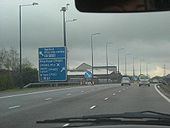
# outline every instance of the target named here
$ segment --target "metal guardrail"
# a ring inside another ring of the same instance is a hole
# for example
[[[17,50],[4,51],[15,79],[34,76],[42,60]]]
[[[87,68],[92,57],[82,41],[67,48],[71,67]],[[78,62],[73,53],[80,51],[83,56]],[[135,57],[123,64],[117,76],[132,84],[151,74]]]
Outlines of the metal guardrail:
[[[38,82],[40,83],[30,83],[24,86],[23,88],[35,87],[48,86],[58,86],[58,84],[56,83],[42,83]]]
[[[36,87],[55,87],[65,85],[80,85],[80,82],[39,82],[37,83],[30,83],[24,86],[23,88]]]

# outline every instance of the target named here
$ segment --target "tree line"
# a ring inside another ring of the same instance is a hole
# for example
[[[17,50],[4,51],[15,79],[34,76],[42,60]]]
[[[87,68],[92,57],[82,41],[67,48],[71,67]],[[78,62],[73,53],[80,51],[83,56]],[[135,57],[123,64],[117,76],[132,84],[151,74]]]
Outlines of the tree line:
[[[3,48],[5,49],[0,49],[0,90],[3,90],[12,88],[21,87],[21,88],[25,85],[32,82],[37,82],[38,80],[38,71],[37,69],[33,67],[33,65],[28,59],[24,58],[22,61],[22,71],[20,75],[19,65],[20,67],[19,60],[19,55],[16,49],[12,48],[8,49]]]

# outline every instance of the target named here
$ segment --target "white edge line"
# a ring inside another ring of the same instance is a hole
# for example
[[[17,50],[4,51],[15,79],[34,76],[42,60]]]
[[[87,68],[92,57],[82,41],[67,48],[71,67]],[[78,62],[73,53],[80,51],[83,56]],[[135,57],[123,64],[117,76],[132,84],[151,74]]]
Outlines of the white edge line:
[[[57,92],[66,90],[70,90],[74,88],[69,87],[71,88],[57,89],[51,90],[39,91],[27,93],[17,94],[13,95],[1,96],[0,99],[10,98],[15,97],[24,96],[36,94],[39,94],[51,92]],[[85,87],[76,87],[73,89],[77,88],[75,89],[84,88],[88,88],[88,86],[83,86]]]
[[[166,100],[170,103],[170,99],[162,93],[160,92],[156,86],[157,85],[154,86],[157,92]]]
[[[17,106],[12,106],[7,109],[12,109],[19,108],[21,106],[19,105],[15,105]]]
[[[53,90],[41,91],[28,93],[23,94],[25,93],[21,94],[12,95],[4,96],[0,97],[0,99],[10,98],[15,97],[24,96],[36,94],[40,94],[50,92],[60,91],[56,89],[57,90]]]

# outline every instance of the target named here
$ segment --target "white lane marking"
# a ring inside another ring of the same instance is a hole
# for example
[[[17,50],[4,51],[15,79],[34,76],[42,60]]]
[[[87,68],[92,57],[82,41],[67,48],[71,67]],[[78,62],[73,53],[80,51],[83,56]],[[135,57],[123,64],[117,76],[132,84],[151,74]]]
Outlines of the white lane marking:
[[[53,99],[51,98],[46,98],[45,100],[47,101]]]
[[[69,96],[73,94],[69,93],[66,95]]]
[[[105,100],[105,101],[109,99],[107,96],[104,100]]]
[[[121,90],[118,91],[121,92]]]
[[[156,85],[154,86],[157,92],[166,100],[170,103],[170,99],[162,93],[157,89]]]
[[[63,127],[67,127],[71,124],[67,123],[63,125]]]
[[[112,95],[116,95],[114,92]]]
[[[17,106],[12,106],[7,109],[13,109],[21,107],[20,105],[15,105]]]
[[[91,110],[95,108],[96,108],[95,104],[94,106],[91,106],[90,109]]]

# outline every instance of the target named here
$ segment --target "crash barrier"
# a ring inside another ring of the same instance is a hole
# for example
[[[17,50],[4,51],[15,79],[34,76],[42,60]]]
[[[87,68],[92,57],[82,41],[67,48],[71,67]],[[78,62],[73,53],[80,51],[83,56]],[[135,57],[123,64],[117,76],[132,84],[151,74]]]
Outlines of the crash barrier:
[[[45,83],[41,82],[37,82],[39,83],[30,83],[24,86],[23,88],[28,88],[41,87],[54,87],[65,86],[76,85],[80,85],[80,83],[78,82],[43,82]]]

